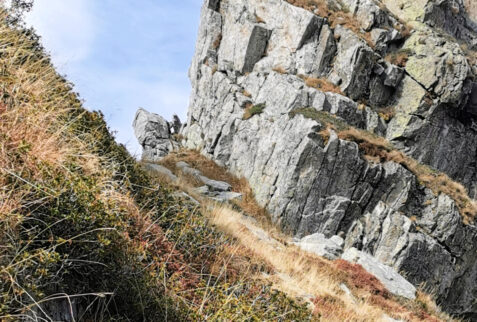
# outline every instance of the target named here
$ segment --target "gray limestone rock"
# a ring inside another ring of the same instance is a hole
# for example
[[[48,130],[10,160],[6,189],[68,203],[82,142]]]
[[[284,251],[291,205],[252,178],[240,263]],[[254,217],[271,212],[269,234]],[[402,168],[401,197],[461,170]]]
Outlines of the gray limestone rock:
[[[403,69],[391,64],[387,64],[387,67],[385,71],[385,76],[384,85],[389,86],[395,88],[399,85],[404,75],[404,71]]]
[[[227,191],[223,191],[223,192],[216,193],[215,195],[211,195],[211,199],[216,201],[222,203],[233,201],[238,201],[242,199],[243,195],[240,193]]]
[[[336,259],[340,257],[343,251],[344,242],[342,238],[338,236],[334,236],[330,239],[326,238],[324,234],[320,233],[314,233],[316,234],[309,235],[294,243],[297,246],[304,250],[326,258],[332,260]]]
[[[145,163],[144,165],[147,170],[157,173],[164,176],[170,180],[172,181],[176,181],[178,179],[177,176],[174,175],[172,171],[165,167],[157,164],[149,163]]]
[[[213,180],[201,175],[200,177],[199,175],[200,180],[212,191],[221,192],[231,191],[231,185],[226,182]]]
[[[319,77],[327,75],[331,68],[332,63],[336,50],[336,45],[333,33],[329,26],[327,24],[323,24],[320,33],[316,33],[308,42],[303,45],[297,53],[297,73],[300,74],[309,75],[313,77]]]
[[[243,64],[242,73],[251,72],[256,64],[262,57],[264,55],[271,32],[261,26],[255,25],[251,32],[250,38],[248,42]]]
[[[220,1],[222,0],[207,0],[208,5],[206,6],[210,9],[216,11],[218,11],[220,6]]]
[[[175,149],[170,137],[171,134],[168,122],[163,118],[156,114],[150,113],[140,107],[136,113],[133,124],[134,131],[139,143],[143,148],[143,158],[144,160],[153,162],[158,161]]]
[[[342,79],[341,88],[351,99],[360,99],[367,91],[373,67],[377,59],[377,55],[373,51],[364,41],[355,34],[349,30],[339,26],[335,31],[340,37],[338,44],[337,56],[334,65],[334,70],[338,76]]]
[[[409,282],[396,272],[393,268],[383,264],[372,256],[356,249],[357,248],[348,248],[343,254],[341,258],[345,260],[359,264],[366,270],[373,275],[392,293],[412,300],[416,298],[416,288]]]

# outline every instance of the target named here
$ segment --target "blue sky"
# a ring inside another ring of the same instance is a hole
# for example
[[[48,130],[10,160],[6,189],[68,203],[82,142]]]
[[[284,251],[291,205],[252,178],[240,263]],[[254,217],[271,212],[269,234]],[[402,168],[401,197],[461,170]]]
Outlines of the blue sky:
[[[54,63],[60,72],[75,84],[75,91],[79,92],[89,110],[101,110],[105,115],[110,128],[117,132],[116,136],[118,141],[125,144],[133,154],[139,155],[140,151],[131,126],[136,108],[141,107],[162,115],[168,119],[175,113],[185,120],[190,92],[190,84],[187,73],[194,50],[197,33],[202,0],[35,0],[34,10],[27,15],[27,22],[35,27],[42,37],[44,45],[52,55]]]

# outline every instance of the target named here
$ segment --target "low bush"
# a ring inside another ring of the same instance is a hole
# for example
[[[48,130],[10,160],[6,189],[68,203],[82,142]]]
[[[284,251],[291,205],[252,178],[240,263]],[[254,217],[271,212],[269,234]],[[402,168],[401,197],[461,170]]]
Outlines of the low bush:
[[[243,120],[247,120],[254,116],[254,115],[258,115],[262,114],[266,106],[265,103],[261,103],[256,105],[251,105],[247,107],[246,108],[243,116]]]

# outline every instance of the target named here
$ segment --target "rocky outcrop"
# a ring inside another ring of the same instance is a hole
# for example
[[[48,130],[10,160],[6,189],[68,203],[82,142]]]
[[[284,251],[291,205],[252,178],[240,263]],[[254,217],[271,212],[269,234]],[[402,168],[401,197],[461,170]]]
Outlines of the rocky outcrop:
[[[349,13],[334,18],[318,16],[319,10],[306,10],[283,0],[209,0],[204,3],[195,55],[189,72],[193,88],[187,124],[181,131],[185,147],[199,150],[237,175],[247,178],[260,204],[268,209],[277,223],[300,239],[310,235],[328,239],[340,232],[344,232],[344,249],[354,248],[371,255],[382,264],[404,273],[411,283],[435,290],[441,304],[449,312],[472,318],[477,314],[477,229],[473,223],[465,223],[453,196],[435,194],[420,182],[416,173],[396,162],[371,160],[366,154],[372,147],[344,139],[339,133],[350,126],[388,139],[394,146],[423,164],[443,172],[467,188],[471,197],[477,196],[477,134],[475,69],[459,42],[466,42],[471,49],[477,36],[472,20],[466,14],[463,1],[371,1],[342,1]],[[151,138],[139,134],[141,145],[151,147],[163,138],[158,133]],[[411,26],[414,30],[407,36],[405,26]]]
[[[143,159],[151,161],[158,161],[165,156],[169,154],[169,152],[173,150],[174,146],[171,140],[171,133],[169,123],[159,115],[150,113],[143,109],[139,109],[136,113],[133,124],[134,131],[139,143],[143,148]]]
[[[178,138],[173,136],[179,134],[184,125],[182,123],[177,115],[173,116],[173,122],[167,122],[164,118],[157,114],[151,113],[142,108],[139,108],[134,118],[133,125],[135,135],[143,149],[143,153],[142,157],[145,162],[157,162],[174,150],[178,148],[180,144]],[[152,169],[153,171],[160,172],[170,177],[168,174],[164,173],[164,169],[159,169],[157,165],[149,164],[150,167],[154,167],[157,169]]]
[[[467,42],[472,46],[477,45],[477,26],[471,18],[475,18],[475,12],[466,10],[466,7],[472,10],[468,0],[420,0],[416,1],[400,0],[383,0],[383,2],[392,13],[404,20],[412,23],[415,27],[422,23],[432,27],[440,29],[459,39]]]
[[[332,260],[338,259],[343,252],[344,240],[340,237],[335,235],[330,238],[326,238],[324,234],[320,233],[314,233],[316,234],[309,235],[298,240],[294,244],[303,250],[326,258]]]
[[[376,259],[374,257],[355,248],[348,248],[342,256],[342,259],[362,265],[368,272],[372,274],[393,294],[413,300],[416,298],[416,288],[410,283],[390,267],[383,264]]]

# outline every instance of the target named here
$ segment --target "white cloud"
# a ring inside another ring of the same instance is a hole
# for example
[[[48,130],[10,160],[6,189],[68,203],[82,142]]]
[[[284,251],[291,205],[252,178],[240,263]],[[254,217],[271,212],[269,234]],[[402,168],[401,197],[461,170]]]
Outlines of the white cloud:
[[[32,12],[27,15],[26,20],[28,24],[33,26],[42,37],[42,42],[47,49],[51,52],[55,65],[62,67],[70,63],[83,60],[90,54],[93,47],[96,33],[96,23],[94,14],[93,0],[36,0]]]

